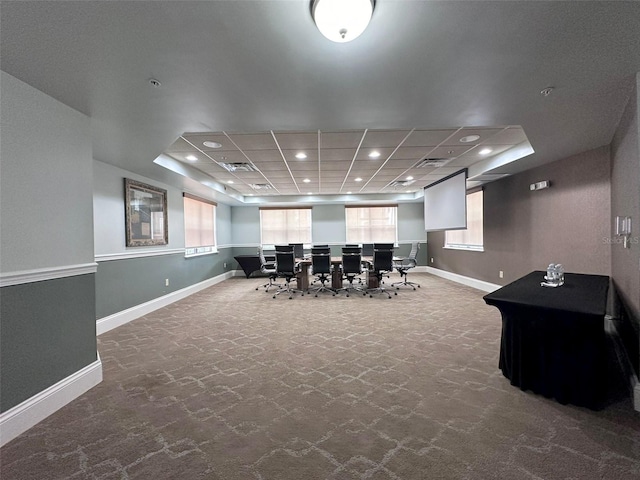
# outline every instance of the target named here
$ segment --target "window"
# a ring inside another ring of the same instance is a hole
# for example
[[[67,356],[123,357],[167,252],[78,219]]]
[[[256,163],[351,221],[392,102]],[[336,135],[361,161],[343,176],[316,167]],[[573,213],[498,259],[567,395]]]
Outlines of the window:
[[[466,198],[467,218],[467,228],[463,230],[449,230],[445,232],[445,248],[461,249],[468,250],[483,251],[483,191],[479,190],[472,193],[467,194]]]
[[[346,243],[392,243],[397,244],[397,205],[382,205],[380,206],[349,206],[345,207],[346,224]]]
[[[185,256],[193,256],[217,252],[215,229],[215,217],[216,203],[206,200],[184,193],[185,247]]]
[[[311,235],[311,214],[312,210],[310,206],[307,208],[260,208],[261,242],[264,245],[279,245],[293,243],[298,243],[309,244],[312,242]]]

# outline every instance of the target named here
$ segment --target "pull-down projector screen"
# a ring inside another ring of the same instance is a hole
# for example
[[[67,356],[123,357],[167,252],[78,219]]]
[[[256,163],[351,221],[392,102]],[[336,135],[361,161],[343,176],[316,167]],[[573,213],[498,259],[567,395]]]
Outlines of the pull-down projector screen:
[[[425,226],[426,232],[434,231],[466,229],[466,189],[467,169],[464,169],[424,188],[424,204]]]

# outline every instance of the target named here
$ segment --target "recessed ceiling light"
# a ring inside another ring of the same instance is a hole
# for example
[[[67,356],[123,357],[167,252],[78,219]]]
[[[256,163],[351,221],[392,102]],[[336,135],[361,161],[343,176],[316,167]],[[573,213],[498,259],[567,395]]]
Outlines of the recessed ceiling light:
[[[406,179],[407,180],[412,180],[415,178],[411,176],[407,176]]]
[[[235,182],[232,180],[228,180],[227,182],[228,184],[232,184]]]
[[[349,194],[349,195],[353,193],[350,191],[348,191],[347,194]]]
[[[185,158],[186,160],[191,161],[197,161],[198,159],[199,158],[194,155],[187,155]]]
[[[302,160],[307,158],[307,155],[303,152],[297,152],[295,156],[296,158]]]
[[[312,192],[307,192],[307,195],[312,195]]]
[[[488,148],[485,148],[479,151],[480,156],[481,155],[487,155],[492,152],[492,149]]]
[[[380,155],[381,154],[377,151],[373,151],[367,155],[371,158],[378,158]]]
[[[220,143],[211,141],[206,141],[202,143],[204,144],[203,145],[207,147],[217,149],[222,147],[222,145]]]
[[[362,178],[358,177],[353,180],[356,182],[361,182],[362,180]]]
[[[469,135],[459,139],[460,142],[465,143],[473,142],[479,139],[481,137],[478,135]]]
[[[310,179],[306,178],[302,181],[305,183],[310,183]]]

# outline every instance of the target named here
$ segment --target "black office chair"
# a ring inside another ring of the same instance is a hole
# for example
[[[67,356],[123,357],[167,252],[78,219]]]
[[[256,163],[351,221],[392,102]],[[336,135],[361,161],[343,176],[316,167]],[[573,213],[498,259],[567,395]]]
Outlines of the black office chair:
[[[265,274],[267,274],[269,278],[269,282],[261,286],[268,292],[271,287],[275,287],[280,288],[282,284],[273,283],[277,276],[275,257],[271,260],[267,260],[262,246],[258,246],[258,252],[260,259],[261,264],[260,271]],[[257,290],[261,287],[259,286],[255,289]]]
[[[393,267],[401,274],[402,281],[393,283],[391,286],[397,289],[401,286],[410,286],[415,290],[416,290],[415,286],[420,287],[420,284],[413,282],[407,281],[407,272],[411,269],[416,267],[417,263],[416,259],[419,248],[419,242],[414,242],[408,257],[393,258]]]
[[[292,278],[296,277],[297,272],[294,253],[292,252],[284,252],[276,251],[276,272],[278,277],[285,279],[285,284],[279,288],[273,296],[274,299],[276,296],[286,292],[289,296],[289,299],[292,299],[294,293],[300,293],[304,297],[304,291],[290,286],[290,282]]]
[[[301,259],[304,258],[304,247],[303,243],[292,243],[288,245],[291,245],[293,248],[293,250],[295,254],[295,258]]]
[[[373,273],[378,281],[378,287],[374,288],[368,289],[366,293],[369,293],[370,297],[373,297],[373,294],[386,294],[390,299],[391,297],[390,293],[383,287],[382,277],[393,270],[393,262],[392,264],[393,254],[391,250],[374,250],[373,263]],[[397,291],[393,293],[397,296]]]
[[[287,244],[285,245],[275,245],[275,251],[278,252],[294,252],[294,246],[291,244]]]
[[[332,272],[330,251],[328,247],[326,248],[312,248],[312,252],[311,256],[313,273],[316,277],[317,281],[322,282],[320,286],[308,289],[307,290],[307,294],[314,292],[316,298],[320,292],[330,292],[334,297],[336,293],[334,289],[326,286],[325,283],[330,280],[330,276]]]
[[[346,292],[346,296],[349,297],[349,291],[356,291],[366,296],[366,290],[353,284],[354,280],[362,273],[362,266],[360,248],[352,248],[344,247],[342,250],[342,273],[349,283],[347,287],[340,288],[336,292],[344,291]]]
[[[392,257],[393,255],[393,251],[395,247],[394,243],[374,243],[373,246],[373,250],[388,250],[392,251]],[[382,276],[389,278],[390,278],[390,274],[386,273]],[[384,284],[384,281],[380,282]]]

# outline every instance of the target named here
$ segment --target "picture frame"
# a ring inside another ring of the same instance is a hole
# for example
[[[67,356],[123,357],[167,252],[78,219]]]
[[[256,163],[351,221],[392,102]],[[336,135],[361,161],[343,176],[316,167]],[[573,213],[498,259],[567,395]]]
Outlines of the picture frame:
[[[124,178],[125,192],[125,219],[126,247],[168,245],[168,239],[167,191],[157,187],[130,179]]]

